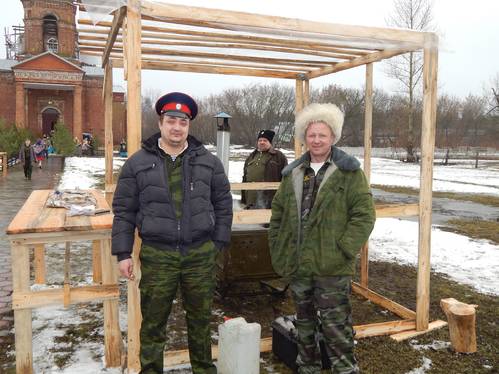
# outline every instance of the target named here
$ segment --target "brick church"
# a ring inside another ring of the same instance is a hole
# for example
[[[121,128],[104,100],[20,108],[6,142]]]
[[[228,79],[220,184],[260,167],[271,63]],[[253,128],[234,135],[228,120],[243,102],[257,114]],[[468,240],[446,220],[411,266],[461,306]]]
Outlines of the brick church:
[[[89,133],[104,140],[104,110],[102,95],[104,72],[102,68],[86,64],[78,58],[78,35],[76,27],[76,6],[72,0],[21,0],[24,8],[24,27],[15,27],[12,35],[6,35],[7,59],[0,59],[0,91],[2,95],[0,102],[0,117],[5,123],[27,128],[37,137],[50,132],[59,120],[70,130],[73,135],[81,140],[83,133]],[[126,137],[125,92],[113,92],[113,128],[114,142],[119,143],[121,139]]]

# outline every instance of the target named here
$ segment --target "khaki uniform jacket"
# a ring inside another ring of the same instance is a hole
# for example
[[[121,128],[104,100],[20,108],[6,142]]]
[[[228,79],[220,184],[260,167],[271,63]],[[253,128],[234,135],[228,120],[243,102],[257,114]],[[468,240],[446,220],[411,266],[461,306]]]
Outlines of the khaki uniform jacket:
[[[331,164],[327,170],[318,192],[313,208],[310,212],[306,224],[302,225],[300,218],[303,183],[305,155],[287,166],[283,171],[283,179],[272,203],[272,213],[269,231],[269,243],[272,262],[275,271],[281,276],[288,277],[297,273],[320,276],[336,276],[353,275],[356,255],[367,240],[374,226],[375,218],[375,210],[372,196],[368,183],[358,160],[333,146],[332,151]]]

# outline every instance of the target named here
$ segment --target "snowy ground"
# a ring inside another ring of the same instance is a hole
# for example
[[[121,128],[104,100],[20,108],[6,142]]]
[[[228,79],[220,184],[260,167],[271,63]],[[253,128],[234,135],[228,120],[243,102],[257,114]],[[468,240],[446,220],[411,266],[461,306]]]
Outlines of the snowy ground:
[[[482,292],[499,296],[499,247],[484,240],[476,240],[460,235],[443,231],[433,226],[432,235],[432,269],[457,281],[471,286]],[[64,347],[65,343],[57,342],[63,332],[61,325],[67,326],[80,324],[95,313],[100,313],[100,309],[88,308],[84,309],[74,306],[69,309],[53,308],[36,309],[33,314],[34,363],[36,373],[115,373],[119,371],[105,370],[102,362],[103,350],[102,344],[86,342],[79,344],[63,372],[53,365],[54,358]],[[417,261],[417,244],[418,226],[416,222],[391,218],[378,220],[370,241],[370,259],[416,265]],[[499,195],[499,165],[491,164],[479,169],[474,169],[470,166],[435,166],[435,174],[434,190],[479,193]],[[68,158],[59,188],[91,188],[102,182],[104,171],[104,160],[100,158]],[[372,183],[401,186],[418,187],[419,166],[404,164],[398,161],[378,158],[373,158]],[[230,182],[241,182],[244,156],[252,150],[238,148],[233,150],[233,156],[239,156],[237,161],[230,161]],[[91,266],[83,266],[84,262],[90,261],[89,256],[81,254],[82,262],[78,264],[80,271],[78,282],[85,283],[91,280],[90,273],[80,270]],[[120,309],[121,330],[126,331],[126,310]],[[118,169],[123,163],[123,159],[115,159],[114,168]],[[90,245],[83,243],[76,246],[75,250],[85,252],[85,245]],[[57,283],[62,281],[55,276],[48,280]],[[429,363],[424,361],[423,368],[428,367]],[[73,274],[79,274],[76,268]],[[100,328],[99,335],[104,334]],[[289,158],[293,157],[290,151]]]

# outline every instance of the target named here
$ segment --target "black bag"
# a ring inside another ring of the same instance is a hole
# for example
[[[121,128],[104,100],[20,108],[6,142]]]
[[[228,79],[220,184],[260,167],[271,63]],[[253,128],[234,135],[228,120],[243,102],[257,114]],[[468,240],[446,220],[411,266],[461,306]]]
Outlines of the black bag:
[[[297,372],[296,358],[298,353],[297,344],[297,331],[295,325],[295,315],[290,316],[284,316],[278,318],[271,323],[272,329],[272,348],[273,354],[277,356],[283,363],[295,372]],[[327,356],[326,349],[321,330],[320,323],[316,335],[320,349],[322,369],[331,369],[331,362]]]

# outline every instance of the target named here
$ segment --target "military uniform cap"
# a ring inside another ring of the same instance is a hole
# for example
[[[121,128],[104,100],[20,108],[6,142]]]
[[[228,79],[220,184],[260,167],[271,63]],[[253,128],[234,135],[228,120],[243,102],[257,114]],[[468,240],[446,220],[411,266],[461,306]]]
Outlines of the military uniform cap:
[[[197,104],[190,96],[180,92],[171,92],[159,98],[156,103],[155,108],[158,115],[166,114],[177,117],[188,118],[192,120],[196,117],[198,110]]]

